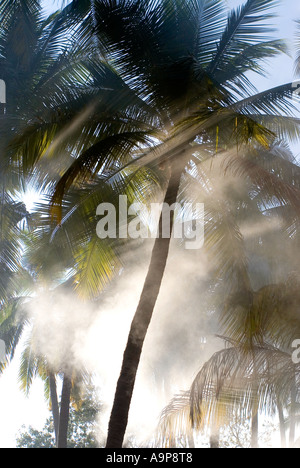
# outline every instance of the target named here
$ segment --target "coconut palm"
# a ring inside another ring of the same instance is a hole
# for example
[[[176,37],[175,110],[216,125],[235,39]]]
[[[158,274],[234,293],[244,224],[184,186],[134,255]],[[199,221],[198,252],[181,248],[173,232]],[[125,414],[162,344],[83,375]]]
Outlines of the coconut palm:
[[[84,62],[90,78],[88,92],[71,97],[67,93],[52,100],[51,117],[45,112],[28,127],[25,134],[17,141],[20,155],[28,154],[26,145],[34,148],[32,161],[36,161],[44,154],[59,154],[58,149],[71,148],[74,160],[57,185],[52,201],[53,212],[61,223],[61,206],[64,194],[74,182],[78,185],[98,173],[106,174],[108,180],[114,180],[131,164],[159,164],[168,182],[165,192],[165,203],[171,206],[177,200],[182,176],[194,154],[199,151],[204,159],[212,156],[212,152],[206,153],[207,146],[214,148],[214,154],[236,146],[226,170],[246,175],[256,184],[261,184],[271,197],[289,201],[298,209],[298,191],[259,167],[256,161],[249,162],[243,158],[243,145],[256,142],[258,154],[273,142],[275,130],[281,135],[285,132],[291,137],[297,136],[299,122],[291,116],[290,98],[293,92],[292,83],[254,95],[246,73],[250,68],[258,73],[263,73],[262,61],[284,50],[283,42],[268,39],[269,27],[264,24],[270,17],[270,9],[275,3],[271,0],[249,0],[241,7],[227,14],[224,3],[219,1],[133,1],[112,2],[101,0],[94,2],[71,2],[60,17],[71,27],[76,24],[76,32],[82,42],[99,51]],[[168,257],[170,240],[159,237],[155,243],[147,277],[129,336],[111,417],[107,447],[121,447],[124,438],[136,375],[144,342],[160,289]],[[94,104],[87,107],[87,97],[94,95]],[[95,41],[90,40],[92,31],[96,32]],[[282,113],[288,114],[290,118],[281,118]]]
[[[242,419],[250,419],[252,430],[252,448],[258,447],[258,413],[266,413],[273,417],[277,415],[279,419],[282,447],[286,447],[286,436],[287,424],[283,411],[289,412],[289,444],[292,448],[295,443],[295,431],[299,405],[299,365],[292,362],[291,345],[297,333],[299,322],[297,318],[299,281],[294,275],[281,284],[265,286],[253,294],[252,306],[246,311],[244,298],[231,297],[230,306],[231,313],[238,313],[235,328],[240,330],[237,340],[221,337],[228,344],[225,348],[215,353],[202,368],[195,378],[190,390],[175,398],[165,409],[161,416],[160,433],[162,440],[166,443],[181,433],[188,434],[194,430],[200,431],[207,427],[211,428],[213,438],[217,436],[221,427],[232,423],[235,414],[240,414]],[[231,321],[231,332],[233,326]]]
[[[19,296],[16,295],[4,304],[2,308],[2,319],[0,327],[0,333],[7,345],[7,359],[9,363],[13,359],[16,348],[26,333],[27,337],[22,353],[19,374],[21,389],[28,395],[35,377],[40,377],[45,383],[45,396],[51,406],[53,417],[56,440],[58,448],[67,448],[67,437],[70,405],[72,400],[77,401],[80,397],[79,387],[86,381],[87,372],[75,363],[72,351],[75,339],[69,325],[67,336],[64,335],[63,340],[57,340],[58,331],[54,325],[56,320],[63,320],[62,317],[57,317],[57,309],[64,308],[64,313],[70,316],[67,304],[61,305],[61,298],[66,296],[68,301],[75,301],[72,297],[73,282],[66,276],[66,270],[71,263],[66,254],[62,255],[62,250],[52,243],[46,243],[43,238],[44,232],[26,237],[26,249],[23,255],[24,263],[22,274],[23,280],[19,279]],[[57,392],[57,379],[59,375],[63,380],[60,410]],[[46,316],[42,316],[45,305],[45,297],[47,297],[47,304],[51,304],[51,309]],[[57,258],[50,265],[47,261],[44,270],[40,267],[50,255]],[[36,310],[41,310],[41,314],[37,314]],[[75,299],[78,303],[78,295]]]
[[[0,4],[0,68],[1,78],[6,84],[6,104],[1,117],[1,142],[0,146],[1,162],[1,184],[3,188],[1,199],[1,301],[7,299],[1,310],[1,336],[5,341],[8,361],[12,359],[23,332],[29,324],[29,317],[19,312],[24,302],[28,301],[28,289],[21,297],[20,289],[24,284],[24,276],[32,280],[31,276],[41,279],[49,284],[49,276],[52,280],[61,281],[65,271],[75,265],[70,260],[70,251],[65,244],[59,248],[50,243],[51,235],[46,235],[47,228],[45,217],[33,234],[27,235],[32,241],[40,243],[43,235],[43,245],[36,244],[30,272],[21,268],[21,251],[19,222],[26,216],[25,207],[20,203],[15,202],[7,192],[16,193],[22,181],[19,163],[11,158],[16,149],[10,145],[10,141],[25,128],[39,109],[52,108],[50,99],[68,89],[71,97],[72,84],[76,81],[76,88],[82,76],[75,74],[81,67],[78,57],[79,50],[71,47],[69,38],[65,34],[65,28],[56,18],[56,13],[48,18],[43,15],[42,2],[33,0],[10,2],[3,0]],[[45,380],[46,394],[50,394],[57,439],[60,446],[65,446],[71,391],[74,386],[74,373],[60,367],[54,369],[45,357],[34,351],[32,340],[24,350],[20,374],[24,390],[29,391],[33,376],[38,374]],[[82,241],[81,252],[83,267],[77,271],[80,285],[80,271],[89,268],[94,271],[98,279],[98,291],[100,277],[109,277],[107,266],[111,259],[108,248],[100,263],[101,268],[95,269],[87,260]],[[59,418],[55,377],[59,370],[64,376],[63,395],[61,407],[61,417]],[[30,162],[34,155],[34,147],[29,147],[28,156]],[[18,269],[20,274],[15,275],[19,282],[12,283],[12,276]],[[33,221],[37,227],[37,215]],[[64,155],[68,162],[68,151]],[[23,159],[23,168],[27,165]]]
[[[24,205],[17,200],[17,195],[24,187],[24,180],[21,173],[19,164],[12,161],[12,150],[9,143],[13,137],[30,119],[37,110],[37,102],[32,102],[37,94],[43,95],[51,86],[51,79],[58,81],[59,72],[69,64],[62,51],[65,46],[62,34],[62,29],[52,23],[53,18],[47,18],[43,16],[40,2],[34,0],[10,2],[2,0],[0,4],[0,78],[5,84],[5,103],[1,104],[0,127],[0,176],[1,194],[0,198],[1,224],[0,230],[1,234],[1,300],[11,298],[18,287],[16,271],[20,270],[21,258],[21,221],[29,218]]]
[[[294,444],[296,411],[298,396],[296,392],[297,370],[291,360],[291,344],[299,334],[297,318],[298,304],[298,285],[297,274],[288,275],[288,271],[298,268],[297,261],[293,262],[298,246],[298,214],[288,205],[278,205],[278,201],[267,199],[264,189],[239,178],[228,181],[221,181],[222,170],[216,159],[213,165],[195,167],[189,173],[189,188],[193,187],[199,198],[205,202],[206,212],[206,232],[205,247],[210,257],[212,281],[219,284],[213,287],[215,305],[218,301],[217,296],[221,294],[220,321],[221,331],[231,338],[225,339],[229,347],[215,354],[202,369],[195,380],[191,391],[175,397],[162,413],[160,428],[160,443],[172,445],[176,437],[182,434],[189,435],[193,429],[202,430],[206,427],[211,427],[211,447],[218,446],[219,426],[231,423],[236,412],[244,418],[251,418],[253,448],[258,445],[258,419],[259,409],[265,411],[266,407],[272,416],[279,414],[282,443],[284,447],[286,427],[283,409],[290,412],[290,446]],[[273,171],[292,185],[299,186],[299,167],[293,163],[292,155],[285,144],[280,143],[268,151],[268,156],[261,153],[260,165],[273,165]],[[280,252],[275,258],[273,250],[278,243]],[[281,283],[270,284],[272,278],[280,278]],[[288,382],[283,392],[283,381]]]
[[[13,358],[18,344],[26,331],[31,330],[22,354],[19,375],[22,389],[28,395],[34,378],[38,376],[45,381],[45,397],[49,399],[52,410],[58,448],[66,448],[70,405],[76,396],[78,386],[86,380],[86,372],[78,366],[71,351],[75,341],[71,328],[75,334],[79,326],[76,322],[72,325],[73,319],[68,302],[81,304],[84,310],[87,299],[97,297],[107,285],[114,275],[118,275],[122,267],[122,263],[115,254],[116,240],[99,240],[96,231],[97,220],[94,215],[94,209],[102,200],[104,189],[101,182],[101,194],[96,179],[93,186],[89,185],[89,190],[72,190],[65,199],[63,211],[64,223],[58,228],[54,222],[49,211],[48,197],[36,204],[35,209],[31,214],[27,228],[19,236],[23,247],[22,256],[22,266],[18,272],[18,287],[14,291],[14,296],[3,306],[0,334],[7,344],[7,358],[9,363]],[[150,178],[150,172],[146,171],[137,178],[133,170],[128,170],[127,192],[128,198],[144,177],[145,194],[155,191],[158,182],[154,174]],[[64,315],[61,319],[59,335],[64,336],[63,340],[57,343],[57,326],[51,325],[64,310]],[[59,409],[56,384],[57,376],[62,377],[63,382],[61,400]],[[88,318],[81,314],[83,322],[80,326],[81,331],[89,325]],[[106,192],[112,198],[118,196],[112,192],[112,187],[107,187]],[[45,309],[45,301],[51,305],[50,313]],[[37,318],[32,311],[40,310],[42,315]],[[45,338],[50,344],[45,352]],[[54,329],[54,336],[48,331]],[[122,252],[122,244],[117,248]],[[51,346],[51,340],[57,344]],[[93,306],[89,302],[89,310]],[[90,254],[96,254],[96,258]]]

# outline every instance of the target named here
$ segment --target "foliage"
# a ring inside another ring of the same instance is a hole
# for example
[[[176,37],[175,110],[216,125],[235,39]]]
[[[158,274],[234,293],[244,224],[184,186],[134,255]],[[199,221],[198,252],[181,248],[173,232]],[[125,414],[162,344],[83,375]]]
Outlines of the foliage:
[[[299,249],[300,169],[286,142],[299,140],[300,123],[294,89],[291,83],[258,93],[248,79],[248,70],[264,75],[265,60],[287,51],[284,42],[273,38],[274,0],[247,0],[239,7],[228,12],[225,0],[201,0],[73,0],[64,8],[48,18],[44,16],[41,2],[36,0],[0,0],[0,76],[7,84],[7,104],[0,118],[0,300],[0,337],[6,341],[8,362],[12,359],[24,329],[31,323],[32,335],[23,352],[20,375],[23,388],[28,392],[34,377],[39,374],[45,381],[46,395],[50,395],[50,377],[73,367],[72,357],[65,351],[68,341],[56,352],[59,357],[56,367],[39,350],[34,318],[24,312],[24,306],[39,288],[46,289],[53,298],[66,290],[81,300],[98,299],[114,277],[118,278],[126,264],[123,253],[136,243],[97,238],[95,209],[103,200],[117,204],[120,194],[147,204],[161,199],[173,168],[178,165],[183,170],[178,200],[205,203],[205,254],[208,258],[207,287],[213,298],[213,308],[201,299],[204,312],[216,316],[226,347],[212,355],[197,375],[190,390],[174,398],[162,414],[159,444],[192,446],[194,431],[210,427],[213,437],[218,436],[222,426],[227,433],[238,412],[240,419],[235,427],[247,424],[253,433],[259,412],[279,415],[282,433],[288,424],[292,440],[299,401],[299,368],[292,365],[289,351],[292,340],[299,337],[299,269],[294,253]],[[91,424],[96,411],[90,401],[72,411],[69,438],[70,448],[96,446]],[[28,447],[54,447],[52,421],[48,420],[43,432],[30,429],[20,437],[18,445]],[[15,201],[15,196],[29,181],[46,194],[30,218],[23,204]],[[74,401],[78,383],[84,381],[84,371],[73,378]],[[266,227],[266,232],[250,233],[257,225]],[[283,425],[282,413],[290,415]],[[199,256],[194,255],[195,270]]]
[[[97,400],[94,393],[90,392],[88,396],[83,400],[79,407],[72,407],[71,410],[68,437],[68,448],[99,448],[99,435],[96,420],[101,409],[101,404]],[[17,448],[55,448],[56,442],[55,443],[53,421],[51,416],[46,422],[44,428],[40,431],[37,430],[31,427],[27,428],[23,428],[18,437],[17,442]]]

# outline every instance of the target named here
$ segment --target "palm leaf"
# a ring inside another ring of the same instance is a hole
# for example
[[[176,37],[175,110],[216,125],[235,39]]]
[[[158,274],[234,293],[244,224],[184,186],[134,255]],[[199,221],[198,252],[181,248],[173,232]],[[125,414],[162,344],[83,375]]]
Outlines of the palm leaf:
[[[232,10],[228,17],[228,24],[219,42],[217,52],[209,67],[209,71],[213,74],[219,69],[221,70],[225,66],[237,55],[250,43],[255,43],[264,39],[266,33],[273,30],[268,26],[263,26],[264,22],[273,17],[268,11],[276,5],[278,1],[270,0],[249,0],[236,10]]]

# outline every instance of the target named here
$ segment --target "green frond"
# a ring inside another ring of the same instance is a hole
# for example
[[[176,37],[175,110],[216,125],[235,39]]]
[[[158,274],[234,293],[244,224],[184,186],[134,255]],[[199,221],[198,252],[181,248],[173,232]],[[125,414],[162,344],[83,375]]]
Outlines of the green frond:
[[[21,339],[23,333],[25,329],[29,322],[26,312],[24,308],[24,303],[27,297],[16,297],[8,300],[1,306],[0,313],[0,335],[1,339],[5,342],[6,346],[6,357],[9,363],[13,359],[18,345]]]
[[[80,297],[81,296],[91,298],[97,297],[119,271],[121,266],[110,244],[99,239],[95,233],[94,239],[89,240],[87,244],[78,251],[76,259],[76,272],[74,280],[77,285],[76,289]]]
[[[33,351],[32,344],[30,340],[28,340],[24,347],[22,352],[20,365],[19,372],[19,381],[21,390],[28,396],[30,392],[31,387],[34,380],[37,376],[39,372],[39,367],[38,362],[39,360],[37,356]]]
[[[287,83],[270,89],[246,98],[233,105],[233,109],[244,114],[252,114],[281,115],[291,116],[297,112],[297,106],[296,106],[298,98],[294,91],[293,83]]]
[[[227,64],[249,45],[254,44],[265,39],[267,33],[273,32],[273,28],[266,25],[266,21],[274,17],[274,14],[270,14],[270,10],[279,2],[272,0],[248,0],[246,3],[236,9],[232,10],[228,17],[228,21],[227,26],[219,42],[217,52],[209,67],[209,72],[213,74],[217,71],[222,73],[224,65],[227,66]]]
[[[108,171],[113,168],[116,160],[116,155],[118,155],[119,163],[121,165],[123,160],[127,161],[130,154],[133,150],[138,148],[141,144],[145,145],[149,140],[149,136],[144,132],[133,132],[131,133],[122,133],[104,138],[87,150],[77,158],[57,184],[52,200],[53,210],[54,214],[56,210],[56,215],[60,223],[61,216],[59,211],[64,195],[70,188],[74,182],[81,183],[104,170]]]

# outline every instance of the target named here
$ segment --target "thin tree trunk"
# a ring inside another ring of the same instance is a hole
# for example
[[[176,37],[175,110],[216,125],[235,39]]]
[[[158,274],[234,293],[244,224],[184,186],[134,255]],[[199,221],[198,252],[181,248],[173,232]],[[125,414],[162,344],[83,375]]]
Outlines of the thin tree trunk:
[[[220,437],[219,433],[215,433],[211,435],[210,440],[210,448],[213,449],[219,449],[220,447]]]
[[[295,374],[293,381],[291,389],[291,399],[290,420],[290,424],[289,443],[289,447],[292,448],[294,447],[295,441],[296,419],[296,398],[297,394],[296,381],[296,376]]]
[[[253,376],[254,384],[252,388],[252,393],[253,397],[252,406],[251,430],[251,449],[255,449],[259,448],[258,442],[259,420],[259,377],[257,369],[255,350],[254,352],[252,337],[251,339],[252,354],[253,366]]]
[[[190,449],[191,449],[195,448],[195,440],[193,432],[191,431],[192,432],[188,433],[187,440],[188,438],[188,445]]]
[[[161,213],[159,225],[159,235],[155,242],[148,272],[138,307],[135,314],[131,327],[126,348],[124,354],[122,367],[116,390],[108,431],[107,448],[121,448],[123,444],[128,421],[128,417],[137,373],[144,343],[145,338],[150,324],[161,286],[167,262],[169,251],[171,235],[166,238],[162,238],[163,214]],[[178,194],[183,167],[183,163],[175,166],[173,162],[173,167],[171,167],[171,173],[165,198],[165,203],[170,206],[176,203]],[[170,230],[172,232],[175,218],[171,215]]]
[[[282,404],[281,403],[278,397],[277,400],[277,405],[279,420],[280,426],[281,444],[281,448],[286,448],[286,437],[285,422]]]
[[[68,444],[67,442],[68,438],[68,428],[69,424],[70,406],[71,397],[72,383],[72,379],[66,374],[64,374],[63,386],[62,390],[61,403],[60,417],[59,422],[59,426],[58,441],[57,448],[66,449]]]
[[[258,411],[255,407],[253,410],[251,425],[251,448],[253,449],[257,449],[258,447],[258,434],[259,422]]]
[[[52,411],[54,426],[56,445],[56,447],[58,443],[59,421],[59,407],[57,393],[57,388],[55,375],[51,372],[49,375],[50,395]]]

